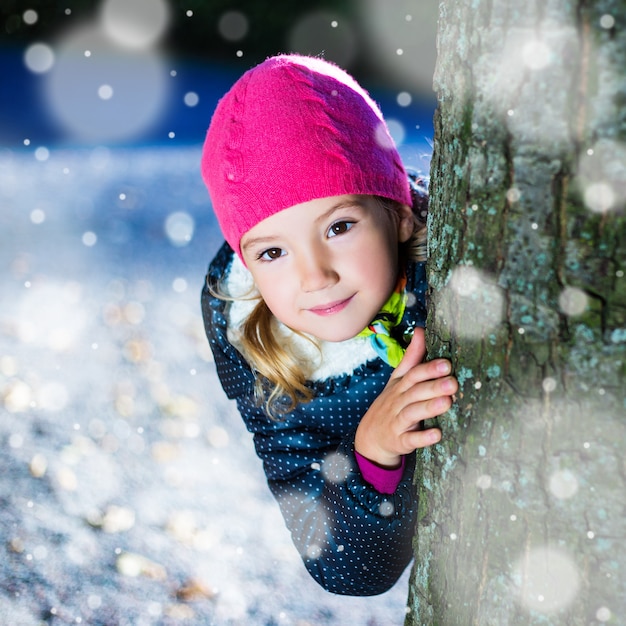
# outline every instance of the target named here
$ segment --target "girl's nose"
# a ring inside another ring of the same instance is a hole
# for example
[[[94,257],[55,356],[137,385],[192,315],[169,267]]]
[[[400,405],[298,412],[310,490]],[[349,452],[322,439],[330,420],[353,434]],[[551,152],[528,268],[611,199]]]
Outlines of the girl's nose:
[[[300,278],[301,288],[306,292],[311,292],[320,290],[329,287],[336,283],[338,279],[338,275],[332,266],[331,262],[323,252],[308,255],[300,260],[298,269]]]

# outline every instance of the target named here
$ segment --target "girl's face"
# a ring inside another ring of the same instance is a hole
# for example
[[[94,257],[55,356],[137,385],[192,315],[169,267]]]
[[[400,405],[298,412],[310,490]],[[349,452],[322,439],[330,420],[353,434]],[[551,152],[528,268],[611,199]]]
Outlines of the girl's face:
[[[312,200],[281,211],[260,222],[241,238],[242,255],[266,304],[277,319],[290,328],[327,341],[342,341],[354,337],[368,325],[392,293],[398,279],[398,244],[409,239],[413,231],[413,221],[410,207],[406,207],[397,215],[385,210],[373,196],[342,195]]]

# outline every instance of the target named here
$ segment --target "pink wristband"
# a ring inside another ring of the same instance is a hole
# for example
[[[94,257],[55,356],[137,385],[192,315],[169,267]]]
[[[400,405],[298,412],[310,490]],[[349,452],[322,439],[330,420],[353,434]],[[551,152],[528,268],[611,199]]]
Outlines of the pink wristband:
[[[385,469],[377,465],[355,451],[355,455],[360,470],[364,480],[372,485],[378,492],[386,494],[394,493],[402,478],[406,459],[402,457],[400,468],[392,469]]]

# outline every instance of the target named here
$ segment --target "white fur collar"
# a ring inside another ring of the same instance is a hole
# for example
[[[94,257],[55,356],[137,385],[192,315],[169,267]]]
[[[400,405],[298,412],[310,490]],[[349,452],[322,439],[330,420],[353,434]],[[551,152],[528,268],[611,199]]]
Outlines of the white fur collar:
[[[306,373],[306,378],[313,381],[320,381],[332,377],[349,374],[359,366],[377,356],[368,338],[357,337],[341,342],[317,341],[319,351],[311,342],[295,333],[283,324],[279,323],[279,332],[286,342],[290,343],[295,353],[301,355],[304,361],[310,364],[310,371]],[[251,274],[235,254],[228,275],[224,283],[227,293],[236,298],[227,306],[226,313],[228,324],[228,339],[241,352],[241,343],[238,330],[256,304],[256,291]]]

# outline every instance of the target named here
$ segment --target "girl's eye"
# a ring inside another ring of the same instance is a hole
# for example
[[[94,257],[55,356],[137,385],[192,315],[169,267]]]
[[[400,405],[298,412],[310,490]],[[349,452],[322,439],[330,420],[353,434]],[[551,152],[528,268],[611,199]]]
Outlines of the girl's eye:
[[[267,261],[271,261],[276,259],[280,257],[284,254],[283,250],[279,248],[271,248],[262,252],[258,257],[260,260]]]
[[[343,234],[350,230],[354,224],[353,222],[343,221],[338,221],[331,225],[328,232],[328,236],[332,237]]]

